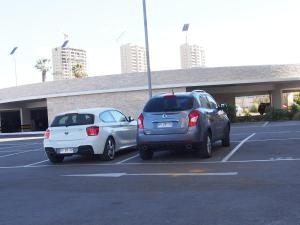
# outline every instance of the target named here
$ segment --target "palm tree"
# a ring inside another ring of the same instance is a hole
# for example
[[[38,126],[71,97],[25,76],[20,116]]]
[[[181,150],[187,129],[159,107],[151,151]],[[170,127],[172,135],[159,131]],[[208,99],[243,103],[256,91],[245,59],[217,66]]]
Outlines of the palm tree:
[[[75,78],[82,78],[87,76],[87,75],[84,71],[83,66],[80,64],[76,64],[72,66],[72,73]]]
[[[47,71],[48,72],[51,68],[50,63],[50,59],[42,58],[38,60],[37,59],[35,66],[35,68],[42,72],[42,82],[45,82],[46,78]]]

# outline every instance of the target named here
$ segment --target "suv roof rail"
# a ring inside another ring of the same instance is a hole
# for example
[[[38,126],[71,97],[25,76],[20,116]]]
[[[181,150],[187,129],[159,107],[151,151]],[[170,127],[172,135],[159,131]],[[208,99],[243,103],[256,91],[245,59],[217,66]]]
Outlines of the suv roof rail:
[[[191,92],[206,92],[203,90],[194,90]]]
[[[168,93],[166,92],[160,92],[162,93],[158,93],[152,96],[158,96],[163,95]]]

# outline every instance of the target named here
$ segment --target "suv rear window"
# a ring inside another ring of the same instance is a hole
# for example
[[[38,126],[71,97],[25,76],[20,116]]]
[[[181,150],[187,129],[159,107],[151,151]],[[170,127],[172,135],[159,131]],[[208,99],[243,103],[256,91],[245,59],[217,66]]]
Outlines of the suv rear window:
[[[51,125],[51,127],[72,126],[81,125],[87,125],[94,124],[94,115],[92,114],[79,114],[75,113],[73,114],[68,114],[57,116],[54,120]]]
[[[194,99],[192,96],[179,96],[173,95],[175,96],[165,96],[151,99],[146,105],[144,109],[144,112],[164,112],[179,111],[183,111],[193,109]]]

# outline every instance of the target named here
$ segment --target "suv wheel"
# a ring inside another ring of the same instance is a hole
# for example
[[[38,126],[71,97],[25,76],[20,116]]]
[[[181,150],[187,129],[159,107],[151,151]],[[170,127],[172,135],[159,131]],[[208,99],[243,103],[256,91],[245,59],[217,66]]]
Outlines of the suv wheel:
[[[224,138],[222,140],[222,146],[226,147],[230,146],[230,130],[228,125],[227,125],[224,132]]]
[[[47,156],[50,162],[55,163],[60,163],[64,160],[64,156],[63,155],[59,155],[51,153],[47,153]]]
[[[140,158],[144,160],[148,160],[152,158],[153,156],[153,151],[149,150],[146,146],[140,146],[138,147],[139,151]]]
[[[101,154],[101,159],[107,161],[113,160],[115,155],[115,142],[113,138],[111,137],[109,137],[106,142],[104,151],[102,155]]]
[[[197,151],[197,155],[202,158],[208,158],[212,156],[212,146],[211,135],[207,132],[205,132],[203,139],[203,140],[199,146],[198,147]]]

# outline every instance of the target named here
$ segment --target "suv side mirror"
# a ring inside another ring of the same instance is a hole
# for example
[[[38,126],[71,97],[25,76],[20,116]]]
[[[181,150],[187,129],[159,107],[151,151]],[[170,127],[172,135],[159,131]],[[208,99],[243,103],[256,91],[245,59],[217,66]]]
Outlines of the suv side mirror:
[[[134,121],[134,118],[130,116],[128,118],[128,122],[130,122]]]
[[[218,110],[224,110],[224,112],[227,108],[227,104],[222,103],[222,105],[221,103],[218,107]]]

